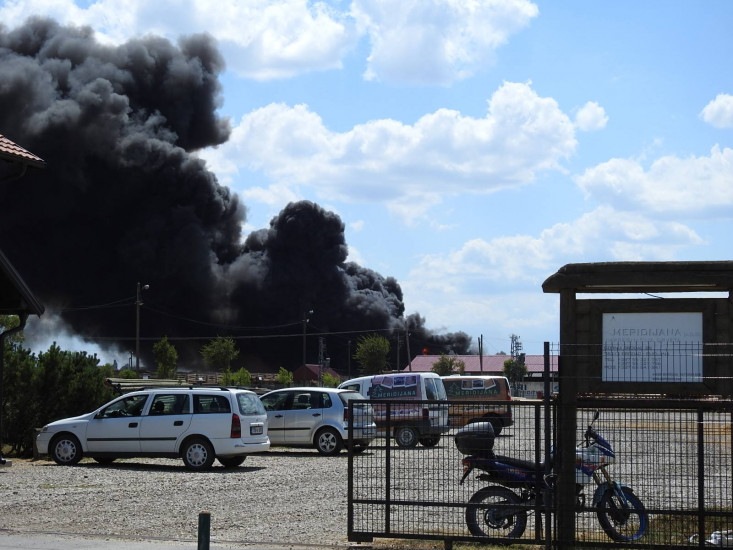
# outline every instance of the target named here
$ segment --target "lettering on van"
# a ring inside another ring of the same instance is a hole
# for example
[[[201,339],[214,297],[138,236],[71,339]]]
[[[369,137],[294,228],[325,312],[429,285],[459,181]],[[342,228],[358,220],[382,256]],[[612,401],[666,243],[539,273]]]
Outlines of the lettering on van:
[[[458,380],[454,380],[442,379],[449,399],[462,397],[467,398],[487,396],[495,396],[500,394],[499,387],[495,380],[474,379]]]
[[[372,399],[389,399],[412,398],[419,398],[419,389],[417,376],[413,375],[407,375],[403,376],[375,376],[372,381],[372,386],[368,396]]]

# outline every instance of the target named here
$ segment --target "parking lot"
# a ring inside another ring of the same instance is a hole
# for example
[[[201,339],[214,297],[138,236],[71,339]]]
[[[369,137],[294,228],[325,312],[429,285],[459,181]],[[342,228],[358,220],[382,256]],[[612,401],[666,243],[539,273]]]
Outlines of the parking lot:
[[[211,513],[211,543],[238,545],[324,545],[347,546],[347,494],[348,458],[345,452],[335,457],[322,456],[314,449],[273,448],[269,453],[250,455],[242,466],[231,470],[216,466],[208,472],[188,472],[179,459],[125,459],[104,467],[86,458],[77,467],[61,467],[48,460],[15,460],[12,467],[0,470],[2,528],[14,533],[51,533],[91,535],[162,541],[196,541],[199,514],[204,511]],[[699,427],[693,412],[679,411],[603,412],[596,426],[611,441],[619,458],[611,469],[615,477],[632,486],[649,510],[694,509],[699,495],[696,481]],[[460,486],[461,456],[454,446],[450,433],[434,448],[391,449],[391,482],[393,498],[464,503],[483,483],[473,479]],[[705,464],[706,502],[709,507],[729,506],[731,491],[731,445],[729,416],[716,414],[705,418],[702,429],[706,444]],[[516,407],[515,424],[497,437],[495,451],[500,454],[530,459],[534,456],[534,418],[529,407]],[[460,507],[450,510],[425,508],[398,518],[409,523],[410,533],[446,531],[467,534]],[[379,444],[355,458],[355,484],[360,488],[384,485],[385,450]],[[578,427],[583,428],[591,414],[582,413]]]
[[[229,470],[217,466],[207,473],[186,471],[180,460],[154,459],[127,459],[103,466],[85,458],[77,467],[61,467],[48,460],[31,461],[14,460],[12,467],[0,469],[0,487],[4,498],[0,502],[0,514],[3,529],[24,533],[53,533],[98,535],[155,540],[196,540],[200,511],[211,513],[211,541],[245,543],[346,544],[346,514],[347,456],[323,457],[314,450],[275,449],[267,453],[249,456],[241,467]]]

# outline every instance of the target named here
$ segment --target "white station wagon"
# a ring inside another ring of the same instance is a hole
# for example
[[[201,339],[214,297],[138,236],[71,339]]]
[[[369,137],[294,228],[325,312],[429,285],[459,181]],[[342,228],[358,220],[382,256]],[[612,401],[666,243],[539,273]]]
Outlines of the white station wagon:
[[[238,467],[245,459],[247,454],[267,451],[270,446],[267,430],[267,414],[259,398],[254,392],[240,389],[191,387],[187,388],[157,388],[131,392],[119,397],[90,413],[53,422],[43,427],[37,438],[38,454],[48,454],[58,465],[76,465],[85,455],[101,463],[110,463],[118,458],[135,457],[182,458],[186,467],[192,470],[204,470],[211,467],[216,458],[226,468]]]

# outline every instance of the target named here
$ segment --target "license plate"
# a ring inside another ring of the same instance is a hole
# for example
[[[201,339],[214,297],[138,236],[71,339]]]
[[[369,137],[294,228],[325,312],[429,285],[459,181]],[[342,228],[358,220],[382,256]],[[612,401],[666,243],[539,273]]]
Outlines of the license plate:
[[[251,425],[250,428],[250,434],[253,435],[262,435],[264,431],[264,427],[261,423],[256,425]]]

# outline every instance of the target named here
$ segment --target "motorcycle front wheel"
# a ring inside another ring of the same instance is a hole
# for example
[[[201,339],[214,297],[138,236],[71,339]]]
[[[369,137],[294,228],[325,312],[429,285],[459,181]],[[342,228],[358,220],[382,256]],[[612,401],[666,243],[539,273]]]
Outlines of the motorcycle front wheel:
[[[622,486],[623,497],[612,488],[607,489],[597,506],[597,516],[603,530],[612,540],[621,542],[638,540],[645,534],[648,524],[648,515],[642,503],[630,489]]]
[[[524,532],[527,522],[527,510],[521,507],[522,500],[519,496],[508,488],[497,486],[491,486],[482,489],[475,493],[470,499],[466,509],[466,523],[471,534],[475,536],[490,537],[519,538]]]

